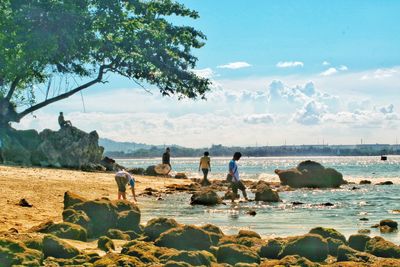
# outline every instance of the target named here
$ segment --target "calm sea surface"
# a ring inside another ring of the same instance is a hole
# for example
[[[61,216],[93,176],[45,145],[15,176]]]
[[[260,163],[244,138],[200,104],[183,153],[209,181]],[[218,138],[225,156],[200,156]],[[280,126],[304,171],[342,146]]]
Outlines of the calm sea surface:
[[[371,229],[371,237],[380,234],[378,230],[369,228],[383,219],[392,219],[400,222],[400,214],[395,210],[400,210],[400,156],[388,156],[388,161],[381,161],[379,157],[279,157],[257,158],[242,158],[239,162],[239,169],[242,179],[248,179],[272,181],[280,181],[274,173],[275,169],[285,169],[294,167],[303,160],[310,159],[320,162],[326,167],[335,168],[343,174],[345,180],[357,183],[361,180],[367,179],[372,181],[373,185],[358,185],[350,184],[337,189],[326,189],[322,190],[308,189],[298,189],[293,191],[280,193],[281,203],[262,204],[253,202],[221,205],[212,208],[190,205],[190,195],[184,193],[180,194],[166,195],[164,201],[158,201],[153,198],[141,197],[140,201],[143,221],[160,216],[174,217],[178,222],[200,225],[208,223],[217,224],[226,234],[234,234],[240,229],[250,229],[256,231],[265,237],[284,236],[302,234],[307,233],[312,227],[321,226],[335,228],[347,236],[355,233],[360,229]],[[189,177],[202,177],[198,171],[198,158],[172,158],[173,171],[187,173]],[[227,164],[231,158],[212,158],[212,170],[210,178],[224,178],[227,172]],[[127,167],[145,167],[160,163],[160,159],[121,159],[117,162]],[[387,239],[400,245],[400,233],[381,235]],[[395,185],[376,186],[375,183],[389,180]],[[250,209],[256,210],[257,215],[253,217],[245,213]],[[304,202],[304,205],[292,206],[292,201]],[[320,205],[327,202],[334,204],[331,208]],[[250,198],[254,198],[253,194],[249,193]],[[360,220],[365,218],[369,221]]]

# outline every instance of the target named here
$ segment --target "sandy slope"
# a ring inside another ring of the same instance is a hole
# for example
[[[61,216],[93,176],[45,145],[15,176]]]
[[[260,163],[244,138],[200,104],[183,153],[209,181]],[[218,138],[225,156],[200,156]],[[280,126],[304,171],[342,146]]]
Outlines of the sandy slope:
[[[111,199],[116,198],[117,189],[113,173],[92,173],[79,171],[55,169],[39,168],[13,167],[0,165],[0,231],[8,229],[12,227],[22,231],[47,220],[62,221],[61,215],[63,207],[63,195],[65,191],[71,191],[91,199],[102,197],[107,197]],[[137,193],[141,192],[147,187],[158,189],[163,187],[167,184],[172,184],[189,183],[189,180],[170,179],[147,176],[135,176]],[[16,205],[22,197],[26,199],[34,206],[31,208],[21,207]],[[140,202],[145,199],[138,198],[141,209],[145,203]],[[131,190],[126,190],[129,194]]]

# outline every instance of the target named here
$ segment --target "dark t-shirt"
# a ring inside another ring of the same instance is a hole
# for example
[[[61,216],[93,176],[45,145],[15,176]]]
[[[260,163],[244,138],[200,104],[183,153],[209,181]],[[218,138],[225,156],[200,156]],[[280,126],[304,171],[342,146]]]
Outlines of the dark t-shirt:
[[[162,159],[162,163],[165,164],[171,165],[170,164],[170,154],[166,152],[164,153],[163,154]]]

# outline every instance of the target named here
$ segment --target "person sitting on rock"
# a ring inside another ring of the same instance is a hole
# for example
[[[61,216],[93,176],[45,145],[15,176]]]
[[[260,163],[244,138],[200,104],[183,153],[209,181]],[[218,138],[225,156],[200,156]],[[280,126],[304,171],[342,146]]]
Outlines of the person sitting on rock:
[[[62,113],[61,111],[58,118],[58,122],[61,128],[66,128],[64,127],[72,126],[72,125],[71,121],[67,120],[64,119],[63,111]]]
[[[118,188],[118,200],[122,199],[126,200],[126,185],[129,183],[131,187],[132,197],[133,195],[134,202],[138,202],[137,201],[135,193],[135,182],[134,178],[131,174],[124,170],[121,170],[117,172],[115,176],[115,180],[117,184]]]

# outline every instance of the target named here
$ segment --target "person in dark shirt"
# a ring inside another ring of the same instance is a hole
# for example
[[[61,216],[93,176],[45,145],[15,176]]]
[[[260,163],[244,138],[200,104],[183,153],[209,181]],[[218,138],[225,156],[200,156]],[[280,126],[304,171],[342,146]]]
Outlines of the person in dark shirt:
[[[170,149],[171,148],[167,147],[165,152],[163,153],[162,158],[162,164],[166,164],[169,165],[171,171],[172,168],[170,162]],[[169,175],[170,170],[168,173]]]
[[[58,122],[61,128],[64,128],[68,126],[72,126],[72,124],[69,120],[65,120],[64,115],[63,117],[63,112],[60,112],[58,119]]]

